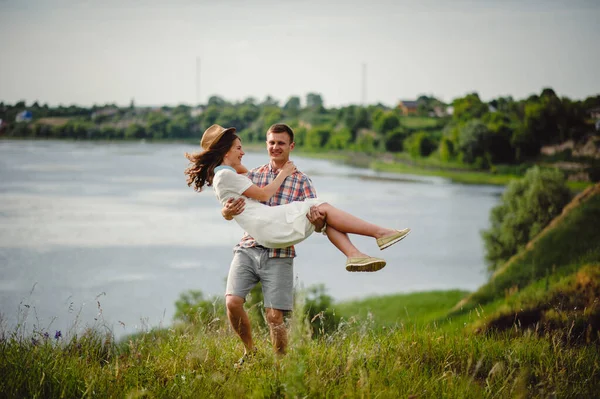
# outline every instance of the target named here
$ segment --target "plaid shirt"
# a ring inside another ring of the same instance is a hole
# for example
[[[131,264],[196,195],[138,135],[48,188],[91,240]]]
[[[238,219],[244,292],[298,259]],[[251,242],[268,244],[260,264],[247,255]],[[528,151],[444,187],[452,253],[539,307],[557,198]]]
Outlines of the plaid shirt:
[[[295,201],[302,201],[308,198],[317,198],[316,191],[312,184],[311,180],[304,173],[297,172],[286,178],[281,186],[274,195],[267,201],[263,203],[269,206],[274,206],[286,204]],[[277,175],[270,163],[254,169],[253,169],[246,174],[258,187],[264,187],[273,181]],[[296,257],[294,246],[278,249],[270,249],[269,253],[269,257]],[[238,245],[245,248],[253,247],[259,244],[246,232]]]

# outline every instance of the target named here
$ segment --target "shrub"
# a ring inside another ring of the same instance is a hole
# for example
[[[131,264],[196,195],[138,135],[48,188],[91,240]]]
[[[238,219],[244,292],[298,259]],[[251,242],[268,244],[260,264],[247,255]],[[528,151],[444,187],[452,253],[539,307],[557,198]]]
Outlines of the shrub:
[[[430,155],[436,148],[436,144],[433,139],[424,132],[419,132],[414,134],[407,138],[404,142],[404,148],[408,151],[411,156],[416,157],[425,157]]]
[[[449,138],[445,137],[444,136],[441,140],[439,147],[439,151],[440,159],[444,162],[449,162],[454,156],[454,146],[452,142]]]
[[[174,319],[188,323],[207,325],[211,325],[215,320],[224,318],[225,312],[225,307],[223,297],[215,297],[211,299],[205,299],[203,293],[198,290],[191,290],[181,294],[175,305],[176,309]]]
[[[489,271],[494,271],[497,267],[519,251],[534,237],[546,227],[552,219],[561,213],[562,209],[569,201],[571,195],[562,173],[555,169],[541,169],[536,166],[528,170],[523,179],[511,181],[503,195],[501,204],[492,209],[490,215],[491,229],[481,232],[485,243],[486,257]]]
[[[385,142],[385,150],[392,152],[401,152],[403,149],[403,143],[406,138],[408,134],[407,134],[406,130],[400,127],[394,130],[386,135]]]
[[[305,300],[304,307],[305,313],[311,326],[312,332],[312,336],[316,338],[328,334],[330,334],[336,330],[341,318],[335,314],[332,308],[333,306],[333,298],[326,294],[326,288],[322,283],[308,288]]]

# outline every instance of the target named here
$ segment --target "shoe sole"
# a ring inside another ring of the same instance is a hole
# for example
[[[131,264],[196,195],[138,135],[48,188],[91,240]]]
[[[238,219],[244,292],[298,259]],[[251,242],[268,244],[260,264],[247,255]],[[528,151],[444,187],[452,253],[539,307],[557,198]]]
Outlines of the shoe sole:
[[[409,235],[411,231],[409,230],[407,233],[400,237],[387,243],[382,246],[379,247],[381,251],[397,243],[405,238]]]
[[[349,272],[374,272],[380,270],[386,266],[386,262],[384,261],[374,261],[372,262],[358,265],[346,265],[346,270]]]

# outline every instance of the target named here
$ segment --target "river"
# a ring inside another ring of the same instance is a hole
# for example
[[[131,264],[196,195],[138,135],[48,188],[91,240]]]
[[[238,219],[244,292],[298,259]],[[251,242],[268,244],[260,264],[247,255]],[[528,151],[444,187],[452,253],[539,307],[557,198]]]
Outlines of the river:
[[[116,337],[171,324],[179,294],[188,290],[200,290],[208,296],[222,295],[233,247],[243,233],[238,226],[221,218],[219,205],[211,189],[199,194],[186,186],[183,171],[187,163],[183,153],[199,149],[187,144],[133,143],[111,143],[1,140],[0,146],[0,322],[4,331],[30,330],[74,332],[87,326],[108,326]],[[387,259],[388,265],[377,273],[347,273],[344,268],[345,258],[323,235],[315,234],[298,246],[295,270],[298,288],[324,283],[328,293],[337,301],[387,294],[455,288],[473,290],[486,281],[483,247],[480,231],[488,226],[489,210],[498,203],[503,187],[454,184],[441,178],[380,173],[321,160],[293,157],[297,167],[311,177],[320,197],[334,205],[369,221],[395,228],[411,227],[413,233],[403,241],[380,253],[373,239],[353,236],[354,243],[363,251]],[[255,167],[268,162],[266,152],[246,153],[244,164]]]

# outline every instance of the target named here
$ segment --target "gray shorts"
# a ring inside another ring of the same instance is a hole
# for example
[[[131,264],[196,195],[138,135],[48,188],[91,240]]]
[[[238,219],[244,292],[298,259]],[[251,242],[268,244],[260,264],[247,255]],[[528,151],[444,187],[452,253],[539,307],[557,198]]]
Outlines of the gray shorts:
[[[262,282],[262,288],[264,300],[264,307],[287,311],[293,309],[293,258],[269,258],[269,249],[262,247],[245,248],[237,246],[234,249],[234,255],[231,263],[227,280],[226,295],[234,295],[245,299],[249,292],[258,282]]]

